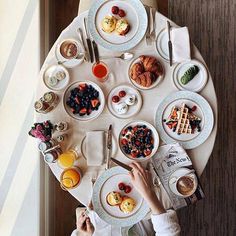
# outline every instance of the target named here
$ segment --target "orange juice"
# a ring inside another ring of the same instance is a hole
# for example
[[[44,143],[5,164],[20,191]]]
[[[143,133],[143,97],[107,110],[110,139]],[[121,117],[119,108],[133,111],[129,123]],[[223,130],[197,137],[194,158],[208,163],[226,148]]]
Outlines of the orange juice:
[[[80,170],[77,166],[76,168],[71,168],[65,169],[61,175],[60,180],[62,189],[65,190],[77,187],[79,185],[81,178],[82,175]]]
[[[75,161],[76,161],[77,157],[77,155],[76,151],[72,150],[69,150],[65,152],[60,155],[58,159],[58,163],[61,168],[69,168],[73,166]]]

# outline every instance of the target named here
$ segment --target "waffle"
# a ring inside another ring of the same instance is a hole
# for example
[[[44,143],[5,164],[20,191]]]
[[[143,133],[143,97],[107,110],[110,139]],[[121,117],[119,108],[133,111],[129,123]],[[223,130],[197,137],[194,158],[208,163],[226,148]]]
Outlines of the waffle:
[[[179,116],[178,123],[176,129],[176,133],[181,134],[190,134],[192,133],[192,129],[190,125],[190,121],[188,116],[189,114],[189,110],[185,105],[183,102],[181,109],[180,107]]]

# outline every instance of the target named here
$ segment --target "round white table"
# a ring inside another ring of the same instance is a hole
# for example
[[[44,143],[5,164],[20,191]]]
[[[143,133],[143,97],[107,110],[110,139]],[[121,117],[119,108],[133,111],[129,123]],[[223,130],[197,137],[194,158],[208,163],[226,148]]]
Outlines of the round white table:
[[[153,89],[140,92],[143,98],[143,105],[140,111],[136,116],[129,119],[118,119],[111,114],[106,107],[98,118],[92,121],[85,122],[76,120],[70,117],[65,111],[63,105],[63,97],[64,89],[55,93],[59,96],[60,101],[56,108],[48,114],[37,114],[36,121],[41,122],[49,119],[54,124],[59,121],[65,121],[69,123],[68,138],[62,146],[64,151],[74,146],[80,146],[81,142],[87,131],[96,130],[108,130],[109,124],[113,124],[113,133],[116,140],[122,127],[132,120],[144,120],[154,125],[154,119],[157,108],[160,103],[165,97],[173,92],[178,91],[174,85],[171,77],[173,72],[174,66],[170,67],[167,61],[163,60],[157,52],[155,44],[147,46],[144,38],[137,46],[130,51],[134,53],[135,58],[143,54],[156,56],[161,61],[165,69],[165,78],[158,86]],[[92,63],[84,62],[80,65],[68,70],[70,75],[70,83],[78,81],[90,80],[98,84],[102,89],[106,97],[111,89],[116,86],[122,84],[128,84],[132,86],[128,78],[128,74],[129,62],[118,59],[110,59],[104,61],[112,71],[115,76],[104,83],[99,83],[92,74]],[[212,79],[209,72],[209,76],[207,84],[200,93],[210,104],[213,110],[215,119],[214,127],[208,139],[201,145],[194,149],[187,151],[199,176],[201,175],[207,163],[213,149],[217,130],[217,100]],[[39,75],[39,81],[37,91],[37,99],[49,90],[43,83],[43,74],[46,68],[50,65],[57,64],[55,56],[55,47],[62,39],[71,38],[79,39],[76,29],[82,26],[83,18],[87,16],[88,12],[84,12],[80,16],[76,17],[72,23],[63,31],[51,49],[43,65]],[[91,178],[99,175],[104,171],[105,165],[99,168],[93,167],[87,167],[86,160],[81,156],[77,162],[83,173],[83,177],[80,185],[76,188],[68,191],[79,201],[86,206],[90,203],[92,192],[92,187]],[[167,18],[157,12],[156,15],[156,35],[165,27]],[[58,180],[63,170],[56,163],[48,165]],[[116,153],[114,157],[123,162],[129,163],[131,161],[125,157],[120,150],[116,141]],[[204,64],[206,64],[195,46],[193,46],[193,50],[192,57],[200,61]],[[98,45],[100,56],[116,54],[106,50]],[[165,194],[162,194],[162,200],[166,208],[171,207]]]

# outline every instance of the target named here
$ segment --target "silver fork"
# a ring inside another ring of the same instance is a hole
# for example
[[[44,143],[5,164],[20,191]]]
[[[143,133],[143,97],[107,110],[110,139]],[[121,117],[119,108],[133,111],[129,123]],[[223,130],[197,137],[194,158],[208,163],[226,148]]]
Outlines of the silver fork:
[[[92,195],[91,198],[90,202],[88,206],[88,208],[86,212],[90,210],[93,210],[92,199]],[[97,177],[92,177],[91,181],[92,185],[92,189],[93,188],[96,181]]]
[[[146,35],[146,43],[147,45],[151,45],[153,41],[153,34],[155,35],[154,27],[153,26],[153,19],[152,8],[150,7],[149,6],[147,10],[148,16],[148,27]]]
[[[153,16],[153,10],[154,9],[150,8],[150,16],[152,24],[152,29],[150,35],[151,40],[154,41],[155,41],[156,37],[155,28],[156,27],[155,24],[155,14],[156,16],[155,12]]]

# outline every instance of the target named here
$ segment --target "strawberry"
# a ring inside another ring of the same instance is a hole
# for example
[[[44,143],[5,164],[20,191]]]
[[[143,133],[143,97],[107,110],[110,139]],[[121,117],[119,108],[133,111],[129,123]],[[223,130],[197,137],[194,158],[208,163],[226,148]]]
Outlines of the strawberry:
[[[121,143],[122,145],[126,145],[128,142],[128,140],[124,138],[122,140],[121,138]]]
[[[132,151],[131,154],[132,157],[135,158],[138,156],[139,152],[137,151]]]
[[[118,186],[119,190],[124,190],[126,186],[125,185],[123,182],[119,183]]]
[[[82,108],[79,112],[81,114],[86,114],[87,110],[86,108]]]
[[[78,104],[80,104],[80,102],[78,98],[79,97],[75,97],[75,102]]]
[[[83,91],[87,88],[87,84],[85,83],[83,84],[79,84],[79,88],[82,92]]]
[[[119,97],[115,95],[115,96],[112,97],[112,102],[117,103],[118,103],[120,99],[119,98]]]
[[[90,101],[92,102],[91,103],[92,107],[94,107],[94,108],[99,104],[99,100],[98,99],[94,99]]]
[[[149,156],[151,154],[151,150],[147,149],[148,150],[144,150],[144,154],[145,156]]]
[[[119,11],[119,7],[115,6],[113,6],[111,10],[112,13],[116,15],[116,13],[117,15]]]
[[[119,16],[121,17],[125,17],[126,14],[124,10],[120,9],[118,13]]]
[[[126,185],[124,191],[126,193],[130,193],[132,189],[129,185]]]
[[[123,129],[122,132],[123,137],[128,131],[127,129]]]
[[[197,106],[194,105],[191,109],[192,112],[196,111],[197,107]]]

